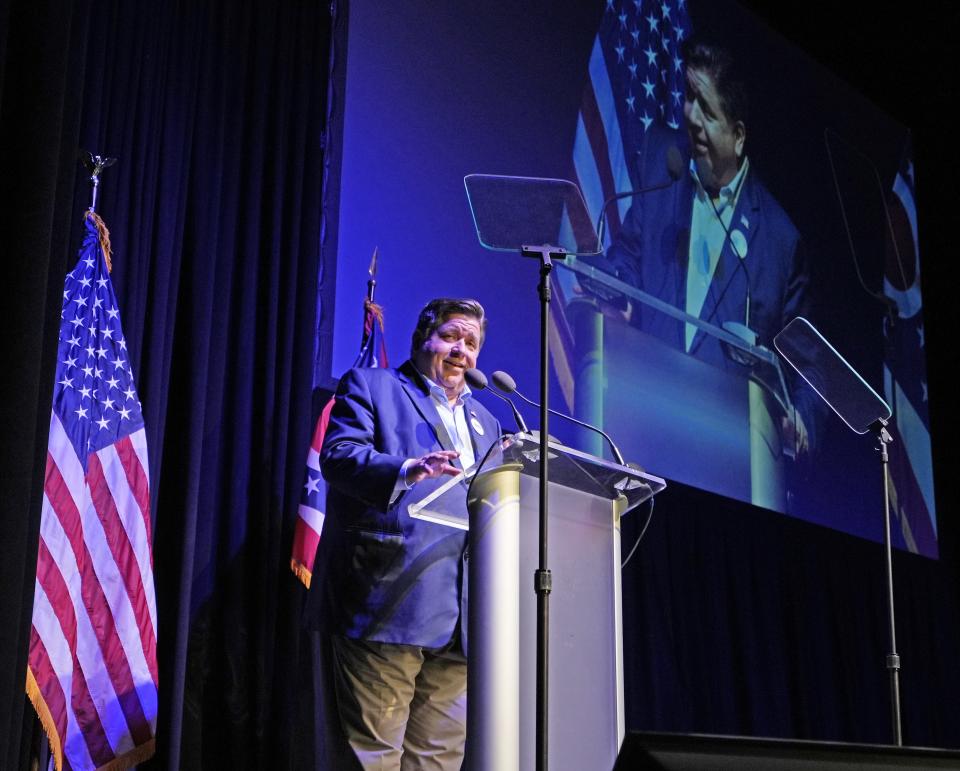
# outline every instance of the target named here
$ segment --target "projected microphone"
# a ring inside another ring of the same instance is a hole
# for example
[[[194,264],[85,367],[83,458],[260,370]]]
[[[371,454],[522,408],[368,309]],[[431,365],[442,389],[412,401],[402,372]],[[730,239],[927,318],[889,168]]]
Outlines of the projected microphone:
[[[756,332],[750,328],[750,317],[752,297],[750,274],[745,261],[747,255],[740,250],[733,235],[721,215],[711,195],[708,192],[707,197],[710,201],[712,210],[725,233],[724,240],[720,247],[721,254],[725,245],[729,242],[732,251],[737,258],[736,267],[744,272],[745,280],[745,311],[743,324],[733,320],[720,320],[724,330],[734,335],[750,346],[756,346],[758,341]],[[756,364],[758,360],[743,350],[723,342],[722,345],[728,357],[740,364],[750,366]],[[732,283],[734,273],[729,278],[718,298],[710,315],[706,320],[709,321],[713,319]]]
[[[651,186],[614,194],[603,202],[597,224],[598,242],[602,248],[606,217],[606,212],[610,203],[624,198],[637,196],[667,188],[674,184],[682,175],[684,166],[682,156],[676,145],[671,145],[667,151],[666,165],[669,179],[661,183]]]
[[[725,232],[724,242],[720,248],[721,253],[725,245],[728,241],[734,254],[738,259],[737,265],[744,273],[746,281],[744,326],[748,331],[750,327],[750,314],[752,297],[750,275],[745,262],[746,254],[741,252],[730,230],[724,221],[712,197],[708,192],[707,197],[717,220]],[[730,285],[729,281],[715,304],[714,310],[719,307]]]
[[[608,442],[616,462],[622,466],[627,465],[621,453],[609,435],[600,429],[564,413],[559,412],[548,407],[549,412],[599,434]],[[497,389],[506,393],[513,393],[529,404],[538,408],[541,406],[525,396],[517,390],[515,381],[510,375],[502,371],[495,371],[492,376],[493,385]]]
[[[488,381],[483,372],[475,368],[470,368],[463,374],[468,385],[474,390],[479,391],[487,389]],[[507,403],[511,408],[518,428],[521,433],[530,433],[521,415],[513,402],[506,396],[496,390],[490,389],[489,393],[493,394]]]
[[[894,326],[899,315],[899,307],[895,299],[886,295],[884,291],[871,289],[864,278],[854,239],[854,230],[848,218],[848,209],[846,199],[841,188],[840,176],[834,156],[834,150],[845,151],[847,164],[850,165],[850,159],[854,157],[861,166],[861,171],[856,173],[862,184],[867,176],[875,183],[875,189],[879,196],[886,225],[893,236],[893,225],[886,195],[882,193],[882,187],[878,170],[874,162],[859,149],[828,127],[823,134],[835,190],[839,204],[846,235],[858,281],[864,292],[883,306],[889,325]],[[892,237],[889,243],[892,248],[898,265],[903,273],[902,262],[896,238]]]

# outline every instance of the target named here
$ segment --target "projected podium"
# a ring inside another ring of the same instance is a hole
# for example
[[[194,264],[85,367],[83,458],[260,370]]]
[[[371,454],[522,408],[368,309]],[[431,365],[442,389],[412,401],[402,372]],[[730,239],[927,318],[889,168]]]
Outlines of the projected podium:
[[[620,517],[664,488],[663,479],[550,442],[550,501],[549,535],[553,566],[554,590],[550,629],[553,642],[550,660],[550,767],[556,771],[613,768],[624,733],[620,563]],[[490,459],[471,483],[468,500],[469,524],[453,513],[463,504],[464,480],[455,478],[428,499],[412,506],[410,515],[470,531],[468,570],[468,767],[473,771],[526,771],[535,767],[535,729],[536,597],[531,579],[537,562],[539,442],[527,434],[506,438],[498,456]]]
[[[785,459],[796,454],[789,437],[783,437],[783,418],[794,412],[777,354],[748,340],[743,325],[718,326],[691,315],[576,258],[570,257],[563,263],[594,296],[627,297],[636,305],[694,326],[718,340],[735,366],[720,368],[684,352],[626,322],[600,313],[593,299],[574,299],[566,308],[575,340],[575,413],[581,419],[617,432],[618,442],[627,456],[655,460],[658,474],[780,512],[787,512]]]

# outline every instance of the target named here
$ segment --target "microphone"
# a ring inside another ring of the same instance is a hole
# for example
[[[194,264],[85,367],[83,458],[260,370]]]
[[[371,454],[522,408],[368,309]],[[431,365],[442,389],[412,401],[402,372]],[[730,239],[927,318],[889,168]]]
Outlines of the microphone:
[[[517,390],[516,383],[512,377],[504,371],[496,371],[491,375],[494,387],[506,393],[514,393],[530,405],[538,408],[541,406],[525,396]],[[550,413],[566,419],[576,424],[593,431],[604,437],[610,446],[613,455],[617,463],[622,466],[627,465],[621,453],[609,435],[600,429],[566,414],[559,412],[548,407]]]
[[[488,381],[483,372],[476,368],[470,368],[465,371],[464,376],[467,383],[471,389],[478,391],[487,389]],[[530,433],[526,425],[522,416],[513,402],[506,396],[496,390],[490,390],[489,392],[506,402],[511,407],[517,427],[521,433]]]
[[[669,177],[667,181],[651,186],[614,194],[603,202],[597,222],[598,243],[602,249],[607,207],[611,202],[625,198],[641,195],[670,187],[679,179],[683,173],[684,167],[682,155],[676,145],[671,145],[667,151],[666,167]]]

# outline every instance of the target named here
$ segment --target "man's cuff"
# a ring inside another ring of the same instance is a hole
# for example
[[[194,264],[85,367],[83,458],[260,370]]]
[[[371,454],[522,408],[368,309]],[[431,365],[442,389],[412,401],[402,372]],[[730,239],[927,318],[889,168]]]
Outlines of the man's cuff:
[[[417,462],[417,459],[406,459],[400,468],[390,499],[390,504],[394,504],[401,494],[412,487],[407,481],[407,472],[412,465]]]

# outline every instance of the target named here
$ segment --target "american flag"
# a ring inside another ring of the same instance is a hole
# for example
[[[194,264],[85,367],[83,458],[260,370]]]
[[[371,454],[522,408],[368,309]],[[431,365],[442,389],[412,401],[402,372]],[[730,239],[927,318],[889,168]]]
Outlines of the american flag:
[[[307,456],[305,482],[299,506],[290,564],[292,571],[306,587],[310,588],[317,548],[321,535],[325,514],[326,485],[320,472],[319,455],[335,399],[331,396],[318,419]],[[383,318],[381,308],[370,300],[365,299],[364,328],[360,351],[353,367],[387,367],[388,363],[383,332]]]
[[[589,79],[582,97],[573,153],[575,173],[594,222],[599,215],[602,202],[615,193],[627,191],[640,186],[636,176],[636,159],[645,133],[656,123],[676,129],[682,125],[685,79],[680,51],[682,42],[690,36],[691,26],[685,0],[654,2],[647,0],[608,0],[589,61]],[[607,237],[615,237],[632,200],[627,197],[608,209]]]
[[[606,0],[606,6],[588,63],[589,77],[582,95],[572,157],[575,180],[580,187],[593,223],[598,221],[603,202],[615,194],[638,188],[642,184],[637,176],[637,158],[645,134],[655,125],[677,129],[682,125],[685,81],[681,47],[692,31],[685,0],[654,2],[647,0]],[[574,369],[572,363],[573,337],[562,310],[572,287],[569,276],[566,283],[554,272],[551,279],[559,297],[558,313],[551,315],[551,333],[556,343],[553,347],[553,361],[568,408],[573,409]],[[607,207],[603,248],[607,247],[617,235],[633,199],[624,198]]]
[[[158,696],[157,619],[152,562],[149,480],[144,424],[114,293],[107,270],[108,233],[99,218],[90,211],[85,222],[85,236],[76,267],[66,275],[46,470],[26,689],[50,741],[52,760],[57,769],[127,769],[154,754]]]
[[[884,387],[886,399],[893,411],[891,430],[895,440],[890,447],[890,486],[892,510],[898,518],[905,544],[910,551],[936,558],[938,553],[927,391],[924,333],[916,210],[914,195],[914,171],[911,147],[908,143],[888,201],[890,231],[887,242],[884,292],[896,305],[896,319],[885,321]]]

